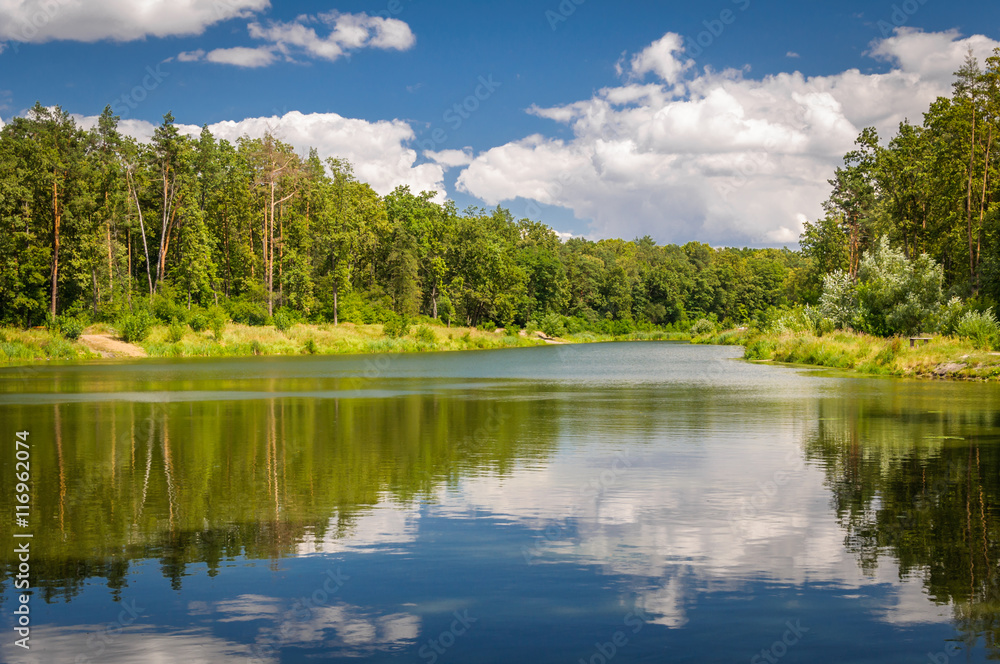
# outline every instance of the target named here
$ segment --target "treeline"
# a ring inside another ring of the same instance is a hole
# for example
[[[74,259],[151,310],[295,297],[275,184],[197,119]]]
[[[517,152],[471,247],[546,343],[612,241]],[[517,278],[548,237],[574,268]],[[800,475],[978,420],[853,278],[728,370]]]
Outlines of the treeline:
[[[844,166],[836,171],[824,218],[807,225],[800,241],[804,254],[816,264],[811,274],[811,288],[816,288],[823,275],[842,271],[856,281],[864,254],[876,252],[882,238],[911,260],[925,254],[941,267],[946,295],[970,298],[980,308],[1000,301],[1000,136],[1000,48],[981,65],[970,53],[956,76],[951,97],[938,98],[924,115],[923,124],[901,123],[897,134],[884,146],[875,129],[866,129],[857,140],[857,149],[847,154]]]
[[[304,157],[271,135],[220,142],[205,128],[196,140],[180,133],[168,113],[147,145],[119,133],[118,119],[106,108],[93,130],[82,130],[64,110],[36,105],[24,118],[14,118],[0,133],[0,323],[27,327],[68,318],[85,321],[116,321],[137,310],[152,309],[162,318],[208,307],[225,312],[236,321],[264,324],[276,313],[311,321],[373,323],[400,316],[424,316],[450,324],[520,326],[555,316],[570,327],[619,333],[650,326],[682,326],[702,317],[741,323],[810,295],[808,262],[799,253],[786,250],[714,249],[704,244],[659,246],[651,239],[590,241],[576,238],[562,242],[552,229],[536,221],[514,218],[505,208],[457,210],[453,203],[438,204],[430,192],[415,194],[404,186],[383,197],[353,175],[351,164],[335,158],[322,162],[314,150]]]

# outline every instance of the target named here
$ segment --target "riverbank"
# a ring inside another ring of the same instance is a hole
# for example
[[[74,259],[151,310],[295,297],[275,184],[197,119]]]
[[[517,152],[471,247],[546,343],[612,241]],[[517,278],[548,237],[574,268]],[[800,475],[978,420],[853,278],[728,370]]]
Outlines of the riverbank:
[[[556,343],[587,343],[636,340],[686,340],[690,337],[684,333],[644,332],[615,336],[584,332],[560,338],[534,333],[506,334],[503,330],[487,331],[474,328],[424,325],[412,328],[407,335],[394,338],[386,336],[382,325],[328,324],[296,324],[283,331],[271,326],[252,326],[230,323],[225,327],[219,340],[212,331],[195,332],[185,325],[179,334],[168,325],[154,326],[144,341],[134,344],[123,342],[114,328],[101,324],[89,326],[77,340],[70,340],[60,334],[43,329],[22,330],[8,328],[0,329],[0,364],[14,364],[56,360],[87,360],[103,358],[269,356],[405,353],[442,351],[485,350],[537,346]]]
[[[966,380],[1000,380],[1000,353],[977,349],[970,341],[946,336],[932,337],[929,342],[911,348],[907,338],[883,338],[847,331],[838,331],[820,336],[805,332],[791,332],[767,334],[748,330],[729,330],[721,333],[696,337],[691,343],[745,346],[744,358],[753,361],[769,361],[857,371],[862,374],[922,378],[944,378]]]

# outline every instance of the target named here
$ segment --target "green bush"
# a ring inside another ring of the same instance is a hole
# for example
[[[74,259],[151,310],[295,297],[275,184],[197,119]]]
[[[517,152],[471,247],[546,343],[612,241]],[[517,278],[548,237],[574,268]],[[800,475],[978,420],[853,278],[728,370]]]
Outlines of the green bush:
[[[540,328],[547,336],[554,337],[560,337],[566,334],[566,328],[561,315],[552,313],[545,316],[540,323]]]
[[[171,343],[177,343],[181,341],[186,331],[186,326],[175,319],[174,318],[168,329],[168,338]]]
[[[118,322],[117,327],[121,339],[128,343],[137,343],[142,341],[147,338],[155,321],[153,317],[146,310],[140,310],[132,314],[126,316]]]
[[[709,334],[714,334],[716,331],[716,326],[714,322],[705,318],[702,318],[695,322],[690,329],[690,335],[699,336]]]
[[[406,316],[399,316],[395,314],[390,314],[386,316],[386,320],[382,327],[385,335],[390,338],[400,338],[409,334],[410,328],[410,322]]]
[[[268,320],[268,315],[266,309],[261,305],[245,301],[233,301],[230,305],[229,315],[234,322],[252,326],[263,326],[267,324]]]
[[[285,332],[289,330],[293,324],[292,318],[284,312],[279,311],[274,315],[273,320],[275,328],[281,332]]]
[[[955,332],[957,336],[971,341],[978,349],[985,350],[992,348],[997,342],[1000,335],[1000,327],[990,308],[983,312],[973,311],[966,312],[958,322]]]
[[[60,329],[63,336],[67,339],[76,341],[81,336],[85,326],[79,319],[70,317],[60,319]]]
[[[306,342],[305,347],[305,351],[307,354],[314,355],[318,353],[319,349],[317,344],[314,338],[310,337]]]
[[[436,341],[436,337],[433,331],[428,326],[421,325],[416,330],[414,335],[417,341],[427,344],[434,344]]]
[[[209,318],[208,323],[213,333],[213,335],[216,341],[221,342],[222,340],[227,321],[224,314],[220,311],[216,311]]]
[[[540,328],[537,322],[533,320],[527,321],[524,329],[526,334],[530,336],[534,335],[534,333]]]
[[[152,314],[164,324],[169,324],[175,320],[186,323],[187,322],[188,312],[185,308],[174,301],[170,296],[169,292],[165,292],[154,295],[152,300],[151,307]]]
[[[902,251],[890,247],[885,236],[860,260],[856,281],[841,270],[825,276],[819,308],[823,315],[833,321],[838,328],[854,328],[860,331],[880,336],[916,333],[933,322],[940,312],[943,298],[943,272],[941,266],[924,253],[909,261]]]
[[[491,320],[486,320],[477,325],[477,329],[487,332],[495,332],[497,328],[496,323]]]
[[[203,312],[196,312],[188,319],[188,324],[194,332],[199,333],[209,328],[210,325],[209,316]]]

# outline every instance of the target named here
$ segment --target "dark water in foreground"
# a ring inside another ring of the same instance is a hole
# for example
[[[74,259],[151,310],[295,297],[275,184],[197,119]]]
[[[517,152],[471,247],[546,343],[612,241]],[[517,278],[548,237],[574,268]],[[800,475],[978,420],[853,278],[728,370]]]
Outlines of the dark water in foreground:
[[[1000,655],[1000,390],[997,386],[834,377],[736,361],[739,349],[648,343],[371,358],[302,358],[148,362],[0,370],[0,537],[5,551],[0,579],[0,661],[15,663],[272,663],[345,661],[462,662],[980,662]],[[30,652],[15,646],[16,578],[15,533],[30,533]],[[15,524],[15,432],[30,431],[32,487],[28,528]]]

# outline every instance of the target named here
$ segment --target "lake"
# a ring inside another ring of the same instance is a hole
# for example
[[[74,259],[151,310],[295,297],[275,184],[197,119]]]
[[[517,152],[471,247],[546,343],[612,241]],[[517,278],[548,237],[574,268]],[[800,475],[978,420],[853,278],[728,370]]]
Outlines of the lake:
[[[0,399],[3,536],[0,661],[13,663],[279,663],[330,661],[626,663],[631,662],[979,662],[1000,656],[1000,388],[996,385],[874,379],[742,362],[740,349],[665,343],[622,343],[441,354],[120,362],[0,369]],[[27,526],[15,524],[16,432],[29,431],[31,484]],[[30,541],[30,651],[16,645],[20,595],[15,547]]]

